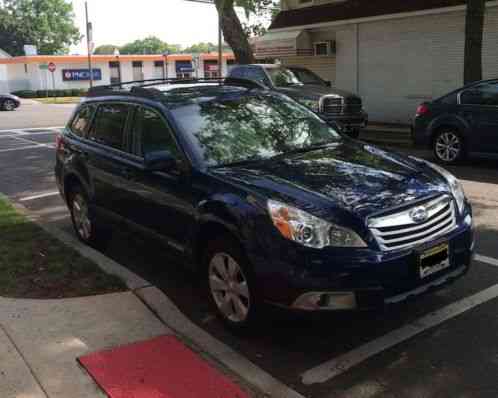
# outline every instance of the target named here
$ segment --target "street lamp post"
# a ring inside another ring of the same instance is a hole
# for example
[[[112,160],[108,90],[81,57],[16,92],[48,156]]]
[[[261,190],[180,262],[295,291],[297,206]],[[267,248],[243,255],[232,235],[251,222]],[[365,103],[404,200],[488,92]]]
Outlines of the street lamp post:
[[[89,21],[88,14],[88,4],[85,0],[86,27],[86,31],[87,47],[88,56],[89,78],[89,84],[91,89],[93,86],[93,77],[92,62],[91,58],[92,48],[92,42],[93,30],[92,25]]]
[[[222,25],[221,14],[222,13],[218,12],[218,69],[219,77],[222,77],[222,63],[223,59],[222,52],[223,48],[222,37]],[[199,3],[215,5],[214,0],[184,0],[187,1]]]

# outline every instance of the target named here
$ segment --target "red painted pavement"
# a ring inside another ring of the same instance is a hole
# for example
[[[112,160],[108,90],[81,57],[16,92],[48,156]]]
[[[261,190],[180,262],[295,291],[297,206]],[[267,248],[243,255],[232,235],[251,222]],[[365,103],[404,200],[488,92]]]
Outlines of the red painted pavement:
[[[103,390],[112,398],[248,398],[247,394],[242,391],[238,386],[188,348],[174,336],[162,336],[150,340],[91,354],[78,359]]]

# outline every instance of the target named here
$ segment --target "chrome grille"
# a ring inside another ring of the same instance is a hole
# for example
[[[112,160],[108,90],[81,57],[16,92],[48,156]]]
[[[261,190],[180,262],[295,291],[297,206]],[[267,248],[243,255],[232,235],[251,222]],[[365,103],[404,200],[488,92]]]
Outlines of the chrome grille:
[[[379,245],[383,251],[396,250],[412,247],[434,239],[451,231],[456,227],[456,217],[454,201],[447,195],[439,197],[424,204],[418,205],[399,212],[370,219],[368,225]],[[418,223],[413,220],[410,214],[414,209],[423,206],[427,211],[428,217],[425,221]]]
[[[322,97],[322,101],[321,108],[323,113],[329,116],[340,115],[344,113],[344,100],[342,97],[332,96]]]

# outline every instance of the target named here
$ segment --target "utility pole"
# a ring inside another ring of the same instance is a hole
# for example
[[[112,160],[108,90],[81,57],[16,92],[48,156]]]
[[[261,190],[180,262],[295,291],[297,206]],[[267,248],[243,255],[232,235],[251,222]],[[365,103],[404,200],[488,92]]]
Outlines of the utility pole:
[[[89,81],[90,88],[94,87],[93,86],[93,78],[92,61],[91,56],[92,50],[93,44],[92,46],[93,38],[92,25],[89,21],[88,12],[88,4],[86,0],[85,2],[86,25],[87,50],[88,54]]]

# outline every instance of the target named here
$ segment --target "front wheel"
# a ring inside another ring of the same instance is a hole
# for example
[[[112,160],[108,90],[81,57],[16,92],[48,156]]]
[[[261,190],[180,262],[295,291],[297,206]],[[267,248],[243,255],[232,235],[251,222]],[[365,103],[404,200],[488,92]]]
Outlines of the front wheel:
[[[16,103],[12,100],[5,100],[3,103],[3,110],[7,111],[11,111],[15,110],[16,106]]]
[[[219,317],[228,327],[235,331],[248,331],[255,325],[259,306],[254,287],[254,279],[249,265],[237,243],[230,236],[217,239],[209,244],[205,254],[205,262],[207,270],[207,286],[210,299]]]
[[[455,164],[464,158],[466,149],[464,141],[460,133],[455,128],[448,128],[442,130],[436,134],[433,143],[433,151],[437,160],[445,164]]]

